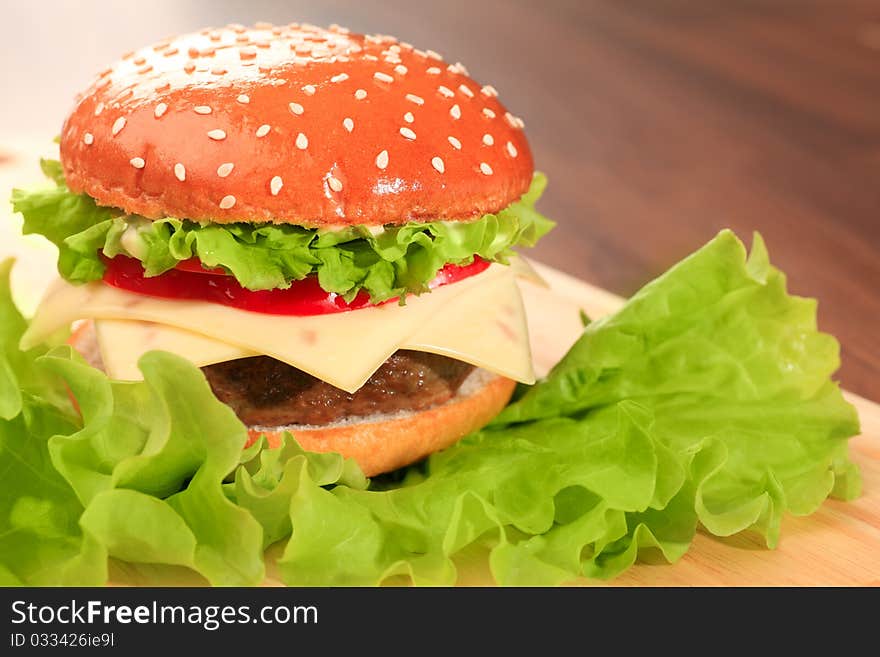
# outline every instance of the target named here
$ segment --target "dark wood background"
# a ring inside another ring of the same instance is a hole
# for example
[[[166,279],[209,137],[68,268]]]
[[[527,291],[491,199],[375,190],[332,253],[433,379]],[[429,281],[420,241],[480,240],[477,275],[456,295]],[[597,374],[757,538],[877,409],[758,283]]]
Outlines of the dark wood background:
[[[45,10],[44,3],[19,3],[0,31],[6,92],[0,132],[27,129],[52,137],[75,91],[96,71],[123,52],[175,32],[235,21],[340,23],[358,31],[383,31],[464,62],[478,81],[495,85],[513,112],[524,117],[538,165],[551,179],[541,208],[560,225],[533,253],[536,258],[625,296],[712,237],[721,228],[730,227],[747,241],[755,229],[763,234],[775,263],[788,273],[791,290],[820,299],[820,327],[838,336],[843,346],[842,382],[848,389],[880,401],[880,13],[880,0],[491,0],[302,2],[265,0],[198,2],[154,0],[132,14],[110,0],[65,4],[66,9]]]

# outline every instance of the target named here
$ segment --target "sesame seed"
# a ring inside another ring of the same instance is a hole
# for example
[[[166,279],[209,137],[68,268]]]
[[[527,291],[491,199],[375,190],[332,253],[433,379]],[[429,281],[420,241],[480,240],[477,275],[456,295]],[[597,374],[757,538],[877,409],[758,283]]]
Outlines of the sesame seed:
[[[195,108],[194,106],[194,111],[198,114],[204,115],[211,114],[212,110],[212,108],[208,106],[196,106]]]
[[[220,209],[229,209],[233,207],[236,202],[236,198],[232,195],[227,195],[222,198],[219,204]]]
[[[394,67],[394,71],[401,75],[406,75],[408,71],[407,67],[401,64],[398,64],[398,65]]]
[[[92,145],[94,142],[94,137],[92,133],[86,132],[83,136],[83,143],[87,145]]]
[[[486,117],[490,119],[494,119],[496,116],[495,112],[489,108],[483,108],[482,112]]]
[[[105,107],[103,102],[99,102],[96,106],[94,111],[94,115],[97,116],[101,114],[104,108]]]
[[[403,117],[406,122],[409,123],[413,123],[414,119],[414,115],[410,112],[406,112]]]
[[[441,69],[438,67],[432,66],[432,67],[427,68],[426,73],[430,75],[436,75],[441,73]]]
[[[389,156],[387,150],[382,150],[377,156],[375,160],[376,165],[379,169],[384,170],[388,166],[389,160]]]
[[[256,137],[261,138],[268,134],[272,127],[268,124],[264,124],[259,126],[255,132]]]
[[[439,157],[434,156],[431,161],[432,166],[440,173],[444,173],[445,167],[443,160]]]
[[[297,136],[295,142],[296,147],[301,150],[305,150],[308,146],[308,139],[305,134],[300,132]]]
[[[521,118],[516,117],[509,112],[505,112],[505,118],[511,127],[523,129],[524,127],[524,123]]]
[[[369,61],[378,61],[378,57],[375,56],[370,54],[367,54],[363,56],[363,58]]]
[[[179,53],[179,49],[176,47],[174,47],[167,50],[163,53],[163,56],[168,57],[175,55]]]
[[[488,146],[492,146],[494,143],[494,139],[492,135],[487,133],[483,135],[482,140],[483,143]]]
[[[348,79],[349,78],[348,74],[344,73],[342,73],[331,77],[331,82],[335,83],[342,82]]]
[[[458,104],[454,104],[450,109],[450,114],[453,118],[457,120],[461,118],[461,112],[460,108]]]
[[[342,182],[336,178],[331,175],[328,180],[329,187],[335,192],[339,192],[342,190],[343,186]]]
[[[222,140],[226,138],[226,132],[220,129],[214,129],[207,132],[207,136],[213,140]]]
[[[119,117],[113,124],[111,130],[112,135],[115,136],[125,127],[126,123],[126,119],[123,117]]]
[[[423,58],[427,57],[427,53],[425,51],[418,49],[413,49],[413,53],[418,56],[422,58]]]
[[[438,91],[445,97],[450,98],[454,96],[454,92],[446,86],[441,85],[438,87]]]
[[[130,164],[137,169],[143,169],[145,165],[145,160],[139,157],[135,157],[130,160]]]
[[[485,175],[492,175],[493,171],[491,167],[487,164],[487,163],[484,162],[480,163],[480,171]]]
[[[270,181],[270,191],[273,196],[277,196],[283,186],[283,181],[281,177],[276,175]]]
[[[416,140],[416,134],[410,128],[406,127],[400,127],[400,134],[406,138],[410,140]]]
[[[458,88],[463,94],[470,98],[474,98],[474,94],[472,90],[462,83]]]
[[[157,119],[162,117],[166,112],[168,107],[166,103],[159,103],[154,110],[154,115]]]
[[[356,99],[361,100],[367,97],[367,93],[366,90],[362,89],[357,89],[354,95]]]
[[[186,180],[186,172],[185,168],[183,164],[178,162],[174,166],[174,174],[177,179],[182,182]]]
[[[508,152],[511,157],[517,157],[518,152],[514,145],[509,141],[508,141],[506,145],[507,152]]]
[[[296,115],[303,115],[304,109],[301,104],[294,102],[289,103],[289,108],[292,113]]]
[[[234,167],[234,163],[228,162],[220,165],[217,170],[217,175],[222,178],[226,177],[233,171]]]
[[[498,92],[494,87],[490,85],[486,85],[481,88],[481,93],[488,97],[498,97]]]
[[[414,94],[406,94],[406,99],[420,106],[424,104],[424,99]]]
[[[227,73],[227,69],[223,67],[215,67],[210,70],[211,74],[216,75],[223,75]]]
[[[306,85],[301,88],[301,89],[305,94],[310,95],[314,95],[316,88],[314,85]]]
[[[386,73],[376,71],[373,77],[377,80],[388,83],[393,82],[394,78]]]
[[[457,150],[461,150],[462,146],[460,141],[456,138],[452,136],[449,136],[448,139],[449,143]]]
[[[237,102],[244,104],[248,104],[250,101],[250,97],[246,94],[242,94],[237,97]]]
[[[184,65],[184,69],[183,69],[185,73],[190,74],[194,72],[196,68],[194,62],[190,61]]]
[[[431,58],[437,60],[443,60],[442,55],[441,55],[435,51],[431,50],[427,50],[426,55]]]
[[[343,120],[343,124],[346,130],[350,133],[353,131],[354,127],[354,123],[352,119],[348,117],[347,117]]]

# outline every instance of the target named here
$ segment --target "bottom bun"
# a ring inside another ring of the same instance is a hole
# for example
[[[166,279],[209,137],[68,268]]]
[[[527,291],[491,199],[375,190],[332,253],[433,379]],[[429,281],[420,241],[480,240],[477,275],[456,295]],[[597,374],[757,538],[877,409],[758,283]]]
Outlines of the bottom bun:
[[[483,427],[506,406],[515,388],[515,381],[477,368],[465,380],[454,397],[445,403],[425,410],[384,414],[358,418],[323,426],[294,425],[270,427],[248,426],[247,447],[264,434],[270,447],[278,447],[285,432],[290,432],[305,450],[317,452],[335,452],[355,460],[367,477],[391,471],[420,460],[432,453],[450,446],[466,435]],[[93,366],[101,367],[100,354],[92,321],[78,324],[69,341]]]
[[[367,477],[394,470],[422,459],[432,453],[450,446],[466,435],[483,427],[501,411],[508,402],[515,387],[515,381],[480,370],[475,370],[462,385],[457,395],[444,404],[425,410],[359,418],[324,426],[249,427],[249,445],[264,434],[272,447],[279,446],[284,431],[289,431],[305,450],[317,452],[337,452],[356,461]]]

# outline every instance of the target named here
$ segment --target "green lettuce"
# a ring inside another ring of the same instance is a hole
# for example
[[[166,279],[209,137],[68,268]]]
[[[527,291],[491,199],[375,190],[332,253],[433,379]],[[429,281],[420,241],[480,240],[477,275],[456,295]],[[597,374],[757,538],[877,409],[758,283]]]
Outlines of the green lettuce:
[[[520,199],[495,214],[486,214],[473,221],[440,221],[390,226],[375,234],[363,225],[335,231],[324,231],[283,224],[259,223],[203,224],[171,217],[153,221],[98,206],[89,196],[68,191],[58,161],[43,160],[43,172],[56,183],[55,187],[32,190],[13,190],[13,209],[24,217],[23,232],[42,234],[59,247],[59,273],[69,282],[82,283],[100,279],[105,269],[101,256],[113,257],[121,253],[141,260],[147,277],[156,276],[191,258],[197,258],[208,268],[222,268],[249,290],[286,289],[294,281],[315,273],[322,288],[350,300],[364,289],[375,303],[399,296],[422,293],[445,264],[470,264],[476,255],[486,260],[507,263],[514,247],[532,246],[555,225],[533,208],[546,186],[546,177],[537,173],[528,191]]]
[[[96,584],[108,579],[108,558],[132,571],[155,574],[157,568],[185,568],[212,584],[258,584],[266,574],[265,549],[278,556],[275,568],[285,583],[296,585],[375,585],[403,575],[417,584],[453,584],[457,578],[456,559],[477,545],[485,547],[494,580],[509,585],[557,584],[583,576],[609,579],[626,569],[648,548],[674,562],[688,550],[698,526],[721,537],[752,528],[774,547],[783,514],[811,514],[828,495],[849,499],[859,494],[859,472],[847,458],[847,439],[859,432],[858,417],[831,378],[839,363],[837,342],[816,330],[816,302],[787,294],[784,275],[770,265],[763,243],[757,236],[750,257],[734,234],[726,231],[636,294],[617,314],[588,323],[581,338],[543,381],[524,389],[491,425],[404,472],[367,481],[354,463],[334,454],[306,453],[289,434],[278,449],[269,449],[262,440],[242,451],[246,430],[227,407],[215,399],[198,368],[169,353],[151,352],[142,358],[143,383],[117,383],[84,363],[69,347],[48,345],[23,353],[16,346],[26,324],[10,301],[7,265],[0,275],[0,466],[6,493],[0,502],[0,581],[15,584]]]

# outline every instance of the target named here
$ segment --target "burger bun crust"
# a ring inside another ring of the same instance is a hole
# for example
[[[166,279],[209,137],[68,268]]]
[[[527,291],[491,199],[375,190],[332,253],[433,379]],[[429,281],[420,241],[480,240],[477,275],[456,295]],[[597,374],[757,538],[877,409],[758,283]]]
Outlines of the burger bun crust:
[[[424,220],[469,220],[504,208],[528,190],[534,166],[522,123],[499,102],[495,88],[475,82],[461,64],[448,64],[434,51],[422,51],[389,37],[354,34],[340,28],[262,26],[251,28],[234,26],[179,36],[132,52],[101,73],[79,98],[61,130],[60,153],[66,181],[71,190],[88,194],[100,204],[154,219],[168,216],[212,223],[251,222],[289,223],[309,227],[398,224]]]
[[[303,427],[249,428],[248,446],[264,434],[270,447],[280,446],[284,432],[289,430],[303,449],[315,452],[336,452],[356,461],[366,476],[388,472],[418,461],[437,451],[447,448],[466,435],[483,427],[501,411],[508,402],[516,385],[515,381],[499,376],[494,376],[476,390],[466,395],[458,395],[445,404],[423,411],[385,417],[380,416],[362,421],[345,423],[327,427]]]

